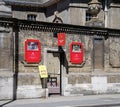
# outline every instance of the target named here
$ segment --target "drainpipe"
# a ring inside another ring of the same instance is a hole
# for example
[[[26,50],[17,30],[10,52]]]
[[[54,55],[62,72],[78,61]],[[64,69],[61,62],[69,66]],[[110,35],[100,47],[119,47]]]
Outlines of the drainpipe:
[[[108,0],[105,0],[105,5],[104,9],[105,15],[105,27],[108,27]]]

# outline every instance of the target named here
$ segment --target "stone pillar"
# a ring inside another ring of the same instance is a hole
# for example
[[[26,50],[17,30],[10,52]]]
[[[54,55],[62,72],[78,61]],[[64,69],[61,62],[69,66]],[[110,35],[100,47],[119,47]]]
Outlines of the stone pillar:
[[[98,2],[98,0],[90,0],[92,1],[88,3],[88,10],[89,12],[92,16],[90,21],[86,22],[86,25],[89,26],[100,27],[104,27],[104,25],[103,21],[99,20],[97,16],[101,9],[101,4],[102,3]]]
[[[102,72],[103,69],[99,68],[100,69],[94,69],[94,73],[96,73],[96,75],[92,76],[91,79],[92,91],[93,91],[97,94],[101,93],[105,93],[107,90],[107,77],[103,75],[102,76],[98,74],[100,73],[98,72]],[[102,3],[98,2],[98,0],[91,0],[91,2],[89,2],[88,6],[88,10],[92,16],[91,20],[87,22],[86,23],[87,26],[96,27],[104,27],[104,24],[102,20],[101,22],[100,18],[99,20],[97,16],[101,9],[101,4]],[[96,35],[97,34],[93,35],[96,36]],[[94,43],[93,46],[94,48]],[[98,57],[101,58],[103,57]],[[98,43],[100,43],[99,41]],[[94,49],[93,51],[95,51]],[[94,55],[94,52],[93,53]]]

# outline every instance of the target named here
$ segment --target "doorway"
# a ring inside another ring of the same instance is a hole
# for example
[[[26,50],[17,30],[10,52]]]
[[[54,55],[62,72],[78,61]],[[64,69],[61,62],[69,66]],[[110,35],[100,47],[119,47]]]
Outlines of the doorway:
[[[58,50],[59,49],[48,49],[50,50],[46,50],[45,61],[46,62],[45,65],[47,66],[48,76],[49,74],[47,82],[48,91],[48,95],[59,94],[61,95],[62,91],[61,93],[62,87],[61,89],[62,85],[61,82],[62,84],[62,78],[61,80],[62,76],[62,73],[61,68],[62,68],[61,59],[61,57],[62,59],[61,54]]]
[[[93,66],[94,70],[98,70],[96,69],[100,70],[98,69],[103,69],[104,65],[104,39],[102,38],[94,38],[93,41]]]

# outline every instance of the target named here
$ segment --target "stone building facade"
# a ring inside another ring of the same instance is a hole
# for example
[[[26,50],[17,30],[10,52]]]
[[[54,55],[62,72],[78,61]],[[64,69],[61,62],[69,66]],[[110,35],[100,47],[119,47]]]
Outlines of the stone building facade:
[[[21,29],[11,29],[14,27],[0,27],[0,52],[1,50],[0,59],[0,93],[0,99],[32,98],[43,97],[56,93],[64,96],[96,94],[111,93],[120,93],[120,41],[120,35],[116,36],[107,36],[107,38],[101,34],[100,36],[93,32],[94,33],[89,34],[75,33],[73,32],[69,33],[65,33],[66,39],[66,44],[62,47],[58,47],[57,43],[58,39],[56,35],[57,31],[55,32],[43,31],[37,30],[28,26],[23,29],[19,27]],[[99,1],[101,9],[97,16],[99,20],[96,20],[102,22],[103,26],[91,26],[90,24],[91,15],[88,10],[88,4],[92,1],[88,0],[33,0],[0,0],[0,15],[8,18],[12,18],[18,20],[29,23],[38,24],[35,22],[47,22],[54,23],[61,23],[58,25],[74,25],[79,27],[88,25],[93,28],[97,27],[99,32],[110,27],[114,34],[116,30],[119,32],[120,23],[119,21],[120,17],[119,12],[120,8],[120,4],[117,0],[113,0]],[[25,51],[24,44],[27,39],[36,39],[40,41],[41,45],[41,60],[39,63],[35,63],[29,64],[24,59]],[[70,61],[70,44],[73,42],[79,42],[83,44],[83,62],[80,64],[72,64]],[[49,79],[41,79],[39,73],[38,65],[45,65],[47,69],[49,75]],[[14,28],[17,27],[15,23]],[[3,6],[5,9],[3,12]],[[29,27],[29,29],[26,28]],[[89,32],[89,26],[88,29]]]

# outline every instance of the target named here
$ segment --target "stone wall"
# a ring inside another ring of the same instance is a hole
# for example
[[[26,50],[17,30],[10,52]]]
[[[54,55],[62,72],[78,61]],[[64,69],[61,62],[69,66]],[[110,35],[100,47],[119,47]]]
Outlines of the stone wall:
[[[66,45],[62,47],[65,53],[64,59],[64,63],[62,63],[62,94],[66,96],[70,95],[91,94],[116,93],[120,93],[120,78],[119,80],[120,74],[120,47],[119,38],[113,37],[108,37],[107,39],[103,37],[102,38],[104,42],[103,61],[104,66],[103,69],[94,69],[93,64],[93,58],[94,48],[93,39],[98,36],[96,35],[73,34],[66,34]],[[33,31],[25,30],[20,30],[17,36],[19,37],[19,44],[18,42],[19,47],[18,69],[18,76],[17,81],[18,85],[16,95],[17,93],[17,98],[31,98],[42,97],[46,96],[47,92],[42,86],[42,81],[39,75],[38,66],[47,63],[47,59],[45,55],[47,55],[45,49],[58,51],[57,41],[57,37],[54,37],[54,33],[46,32]],[[43,21],[52,22],[54,18],[54,12],[58,10],[58,15],[63,21],[63,23],[75,24],[80,25],[85,25],[85,14],[87,7],[86,3],[75,3],[74,0],[69,3],[68,1],[60,2],[59,3],[49,7],[45,9],[38,12],[34,11],[28,11],[24,10],[24,12],[18,9],[19,8],[14,8],[13,13],[13,18],[23,19],[27,19],[27,14],[37,14],[37,21]],[[13,97],[14,80],[13,76],[14,72],[15,56],[13,55],[15,43],[14,42],[14,38],[15,34],[11,31],[7,29],[0,28],[1,31],[0,36],[0,50],[2,54],[0,54],[1,59],[0,62],[0,99],[12,99]],[[42,45],[41,48],[41,54],[42,52],[41,61],[37,64],[27,64],[24,60],[24,41],[29,38],[34,39],[39,39]],[[70,61],[70,43],[74,41],[83,42],[84,51],[83,64],[72,64]],[[109,18],[109,27],[119,28],[119,15],[118,15],[119,11],[119,5],[116,9],[112,5],[108,12]],[[103,16],[104,12],[102,11],[99,15],[100,19],[104,20]],[[56,65],[60,63],[59,60],[53,60],[52,62],[56,61]],[[53,56],[49,54],[50,59],[52,60]],[[53,66],[51,65],[55,70],[57,66]],[[112,16],[118,16],[117,18]],[[5,33],[2,32],[5,31]],[[8,91],[9,88],[9,93]]]
[[[13,38],[11,31],[12,31],[12,30],[8,28],[0,27],[0,100],[3,99],[12,99],[13,97],[13,81],[14,83],[13,76],[14,66],[13,61],[14,63],[13,59],[14,55],[13,52],[14,54],[13,44],[14,44],[12,40]]]
[[[109,93],[119,93],[118,84],[119,86],[119,76],[118,76],[120,69],[118,66],[119,64],[119,59],[117,63],[111,63],[115,65],[118,67],[112,67],[110,63],[110,62],[114,61],[114,57],[112,57],[113,53],[110,51],[116,49],[114,50],[119,51],[119,47],[114,47],[119,44],[117,38],[112,38],[104,39],[104,69],[98,70],[93,69],[93,58],[92,60],[93,52],[93,42],[94,36],[82,35],[78,34],[66,34],[66,45],[62,47],[65,51],[65,58],[64,63],[66,64],[63,64],[64,68],[62,76],[64,83],[63,81],[62,87],[63,95],[69,95],[86,94],[90,94]],[[42,45],[41,46],[42,58],[40,63],[38,64],[44,64],[47,60],[44,59],[45,51],[46,48],[50,50],[58,49],[57,43],[57,39],[58,38],[54,37],[53,33],[46,32],[28,31],[21,31],[19,34],[20,38],[20,42],[19,47],[20,51],[19,54],[19,71],[20,73],[18,81],[19,85],[18,91],[19,95],[21,92],[20,90],[26,89],[29,90],[24,87],[33,87],[33,86],[38,87],[42,87],[41,81],[39,77],[38,68],[38,67],[33,65],[29,65],[28,63],[27,67],[24,62],[24,41],[28,38],[30,38],[39,39]],[[84,47],[84,64],[78,65],[80,64],[72,64],[70,61],[70,44],[73,40],[74,41],[82,42]],[[44,97],[44,91],[42,92],[41,94],[37,94],[39,97],[43,95]],[[52,69],[58,69],[54,66],[50,65],[54,68]],[[37,93],[36,89],[34,89],[35,92]],[[97,88],[99,83],[99,89]],[[32,89],[31,92],[33,91],[33,88],[29,88]],[[29,97],[29,95],[25,97],[25,98]],[[116,56],[117,59],[118,57],[119,56]],[[59,62],[58,63],[58,64],[56,63],[58,66]],[[39,89],[42,90],[42,88]],[[24,93],[23,93],[23,94],[27,95]],[[118,55],[120,54],[115,54]]]
[[[108,39],[104,39],[104,69],[101,69],[97,70],[93,69],[93,50],[94,52],[93,46],[94,48],[93,39],[98,36],[91,35],[71,34],[66,34],[66,45],[62,47],[65,53],[65,57],[63,65],[62,78],[63,83],[62,84],[62,94],[66,96],[70,95],[91,94],[112,93],[120,93],[119,86],[120,81],[119,78],[120,73],[119,75],[120,70],[119,65],[119,39],[114,37],[109,37]],[[39,75],[38,66],[43,64],[48,61],[44,59],[45,57],[45,50],[46,48],[50,50],[58,50],[57,42],[57,38],[55,36],[54,38],[54,33],[46,32],[32,31],[26,30],[22,30],[18,33],[19,39],[19,56],[18,60],[19,64],[18,68],[17,89],[16,95],[17,93],[17,98],[30,98],[43,97],[47,95],[48,94],[46,90],[42,86],[42,81]],[[24,43],[27,38],[35,39],[39,39],[41,43],[41,51],[42,55],[41,58],[41,62],[37,64],[27,64],[24,60]],[[4,76],[5,72],[3,73],[4,70],[1,70],[1,74],[2,73],[0,78],[2,82],[0,88],[3,93],[2,92],[2,96],[0,99],[12,99],[13,95],[13,87],[14,89],[13,82],[13,73],[12,71],[10,76],[8,75],[10,71],[9,69],[6,76]],[[74,41],[81,42],[82,42],[84,47],[84,57],[83,64],[72,64],[70,61],[70,43]],[[7,89],[9,86],[11,92],[7,93],[6,94],[5,88]],[[4,40],[6,41],[10,41],[12,39],[8,38]],[[58,69],[57,66],[53,66],[51,65],[54,69]],[[59,62],[56,61],[56,65],[59,65]],[[50,61],[53,58],[49,58]],[[9,85],[3,85],[4,83]],[[13,67],[11,64],[10,68]],[[117,61],[114,63],[115,59]],[[10,44],[12,44],[11,41]],[[50,54],[49,57],[51,56]]]
[[[120,21],[119,23],[120,15],[118,13],[118,12],[120,9],[120,5],[119,4],[115,4],[111,3],[108,13],[108,27],[118,29],[120,26]],[[118,16],[116,17],[113,16]]]
[[[63,68],[62,75],[62,94],[66,96],[69,95],[90,94],[112,93],[118,93],[120,92],[119,87],[120,80],[119,79],[119,74],[120,70],[119,65],[119,39],[114,37],[109,37],[108,39],[104,39],[104,69],[101,69],[97,70],[93,69],[93,53],[94,49],[93,48],[94,46],[93,41],[94,37],[93,35],[89,36],[90,35],[72,34],[66,34],[66,45],[62,47],[65,53],[65,56],[64,63],[62,63]],[[54,33],[46,32],[33,31],[25,30],[21,30],[19,33],[19,61],[18,71],[17,86],[17,90],[16,95],[17,93],[17,98],[30,98],[43,97],[47,95],[48,94],[46,90],[42,86],[42,81],[39,75],[38,65],[41,65],[47,63],[47,61],[44,56],[49,54],[45,54],[45,49],[54,50],[58,50],[57,42],[57,38],[55,36],[54,38]],[[24,60],[24,43],[27,38],[35,39],[39,39],[41,43],[41,59],[40,63],[36,64],[27,64]],[[70,43],[72,42],[75,41],[82,42],[84,47],[84,57],[83,64],[72,64],[70,61]],[[12,71],[10,76],[5,76],[1,74],[0,78],[2,82],[1,86],[0,86],[3,93],[1,99],[11,99],[13,96],[13,73]],[[56,65],[59,65],[59,60],[52,59],[51,55],[49,55],[49,56],[49,60],[54,60],[48,62],[56,62]],[[6,91],[2,89],[10,87],[10,93],[6,93]],[[54,67],[58,67],[56,66],[55,66],[51,65],[52,69],[59,69]],[[3,86],[4,82],[8,84],[7,86]],[[5,74],[2,69],[1,73]],[[115,63],[113,62],[116,61]]]
[[[120,39],[120,38],[112,38],[111,36],[110,41],[110,64],[112,67],[116,67],[120,68],[120,46],[119,48],[120,45],[120,41],[119,43]]]
[[[7,99],[13,99],[13,73],[7,72],[3,70],[5,72],[0,72],[0,100]]]

